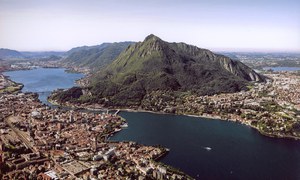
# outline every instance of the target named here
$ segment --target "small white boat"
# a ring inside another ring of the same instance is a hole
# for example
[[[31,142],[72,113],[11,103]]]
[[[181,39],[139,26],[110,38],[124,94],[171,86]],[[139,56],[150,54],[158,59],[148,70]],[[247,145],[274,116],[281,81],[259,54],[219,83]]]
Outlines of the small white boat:
[[[126,123],[119,126],[122,128],[127,128],[128,126],[128,124]]]
[[[210,147],[203,147],[204,149],[208,151],[212,150],[212,148]]]
[[[119,129],[115,129],[115,132],[118,132],[122,130],[118,128]]]

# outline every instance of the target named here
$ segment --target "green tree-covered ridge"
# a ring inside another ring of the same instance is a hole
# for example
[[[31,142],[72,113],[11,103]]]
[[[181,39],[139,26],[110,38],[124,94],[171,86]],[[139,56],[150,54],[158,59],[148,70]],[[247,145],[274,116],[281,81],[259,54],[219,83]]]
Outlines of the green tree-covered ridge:
[[[93,70],[98,70],[104,67],[109,64],[124,50],[131,44],[133,44],[133,42],[116,42],[114,43],[104,43],[100,45],[92,46],[85,46],[73,48],[67,52],[67,56],[62,62],[71,66],[81,67],[85,67],[89,68]]]
[[[225,56],[212,53],[211,51],[183,43],[172,43],[166,42],[154,35],[149,35],[143,42],[139,42],[131,45],[125,50],[109,65],[106,68],[99,71],[89,78],[89,85],[83,88],[75,88],[54,94],[52,98],[60,102],[70,101],[73,102],[82,102],[99,103],[108,106],[122,107],[131,106],[140,106],[145,96],[155,91],[166,93],[179,94],[188,92],[200,95],[210,95],[218,93],[231,92],[235,92],[247,89],[248,83],[252,81],[264,81],[265,78],[242,63],[231,59]]]

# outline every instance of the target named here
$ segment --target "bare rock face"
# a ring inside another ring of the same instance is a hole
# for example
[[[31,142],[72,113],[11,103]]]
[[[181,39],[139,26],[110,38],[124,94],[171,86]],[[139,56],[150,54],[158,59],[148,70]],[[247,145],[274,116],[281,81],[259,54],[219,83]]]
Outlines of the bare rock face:
[[[223,56],[218,58],[220,62],[224,69],[231,73],[248,81],[262,82],[265,81],[265,77],[255,72],[255,71],[239,61],[233,60],[227,57]]]

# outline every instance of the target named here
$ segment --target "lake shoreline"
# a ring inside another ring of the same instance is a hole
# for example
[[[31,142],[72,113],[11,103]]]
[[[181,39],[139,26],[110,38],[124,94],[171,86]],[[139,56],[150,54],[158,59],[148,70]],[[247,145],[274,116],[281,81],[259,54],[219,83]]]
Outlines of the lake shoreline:
[[[237,123],[242,124],[257,130],[259,133],[265,136],[273,138],[283,138],[296,140],[300,140],[300,138],[299,137],[284,135],[280,135],[276,134],[268,133],[262,131],[258,128],[248,123],[245,123],[245,122],[232,119],[223,119],[219,116],[199,115],[194,115],[185,113],[181,114],[171,113],[156,111],[147,110],[141,109],[119,108],[110,108],[112,109],[106,108],[99,109],[97,108],[88,108],[78,107],[74,105],[70,106],[66,106],[62,105],[55,101],[49,98],[47,98],[47,100],[50,104],[64,108],[81,108],[86,110],[97,111],[116,111],[118,110],[128,112],[143,112],[157,114],[161,114],[178,115],[182,115],[191,117],[204,118],[213,120],[228,121]],[[66,73],[69,73],[67,68],[62,67]],[[24,85],[25,84],[19,83],[17,84],[22,84],[22,87],[18,90],[20,91],[23,89]],[[5,75],[5,77],[14,82],[10,77]]]
[[[162,114],[177,115],[181,115],[190,117],[203,118],[207,119],[208,120],[215,120],[233,122],[239,124],[245,125],[248,127],[252,128],[256,130],[261,134],[268,137],[274,138],[291,139],[296,140],[300,140],[300,138],[298,137],[290,136],[286,136],[288,135],[283,136],[275,134],[267,133],[262,131],[258,128],[250,124],[240,121],[232,119],[223,119],[220,117],[204,115],[200,115],[182,114],[170,113],[160,112],[145,110],[124,109],[112,109],[112,111],[118,110],[128,112],[143,112],[157,114]]]
[[[162,114],[175,115],[181,115],[190,117],[203,118],[210,120],[215,120],[232,122],[240,124],[245,125],[258,131],[261,135],[272,138],[289,139],[296,140],[300,140],[300,137],[296,137],[294,136],[277,134],[269,133],[265,132],[261,130],[257,127],[253,125],[246,121],[246,122],[240,120],[232,119],[223,119],[219,116],[201,115],[196,115],[184,113],[182,114],[170,113],[158,111],[154,111],[141,109],[119,108],[94,108],[87,108],[74,105],[70,106],[64,106],[55,101],[48,99],[48,102],[54,105],[63,107],[72,108],[77,108],[94,111],[107,111],[134,112],[148,113],[159,114],[164,115]]]
[[[147,144],[151,145],[158,144],[171,149],[170,153],[158,161],[171,166],[175,167],[193,177],[205,179],[209,177],[248,177],[257,178],[257,175],[251,175],[246,171],[241,171],[241,167],[246,168],[250,167],[258,171],[261,175],[260,177],[272,177],[279,178],[286,177],[287,173],[290,177],[298,177],[298,173],[289,174],[291,172],[286,169],[281,171],[281,165],[275,164],[272,168],[263,163],[256,164],[257,157],[261,157],[260,161],[266,162],[270,159],[276,159],[290,170],[298,169],[298,163],[293,161],[298,160],[299,141],[290,140],[286,138],[279,137],[270,139],[265,137],[271,135],[259,133],[252,130],[250,125],[242,126],[231,123],[223,123],[220,121],[227,121],[236,122],[239,124],[244,124],[233,120],[222,119],[214,116],[202,116],[190,114],[177,114],[164,112],[152,111],[134,108],[126,108],[120,109],[114,108],[101,108],[97,105],[90,108],[84,108],[72,107],[73,110],[108,111],[120,110],[122,117],[126,119],[129,127],[117,132],[111,137],[113,141],[127,141],[138,142],[138,144]],[[210,162],[220,162],[219,166],[225,165],[221,172],[214,167]],[[187,117],[201,118],[205,118],[203,122]],[[212,147],[211,151],[203,149],[203,147]],[[225,152],[230,159],[223,158]],[[71,106],[61,106],[57,103],[56,105],[62,108]],[[49,106],[55,108],[53,101]],[[48,102],[44,97],[41,102]],[[174,137],[174,142],[169,141]],[[244,157],[247,159],[241,158],[234,158],[237,157]],[[210,120],[219,120],[217,121],[208,121]],[[238,167],[232,164],[238,164]],[[229,173],[234,171],[234,174]],[[145,114],[139,112],[144,112]]]
[[[154,161],[158,164],[165,168],[169,171],[175,173],[173,174],[178,174],[182,176],[186,179],[195,179],[188,174],[182,171],[178,170],[174,167],[168,164],[166,164],[160,161],[162,159],[168,154],[170,150],[167,148],[160,146],[162,147],[158,147],[163,151],[157,155],[153,160]],[[51,106],[53,107],[64,108],[71,108],[68,110],[71,110],[75,107],[66,106],[62,106],[58,103],[48,98],[47,99],[48,103],[49,103],[54,106]],[[116,129],[113,131],[109,132],[108,137],[111,137],[123,129],[121,127],[120,129]],[[14,81],[8,76],[5,77],[12,82],[23,86],[17,91],[20,93],[24,86],[24,84],[20,83],[17,83]],[[142,146],[147,146],[151,147],[151,146],[140,143],[134,142],[135,143]],[[126,122],[126,119],[122,118],[124,117],[119,116],[121,119],[121,121]],[[37,98],[40,95],[34,92],[28,92],[30,93],[37,94]],[[39,99],[36,99],[40,102],[38,103],[44,103]],[[46,106],[51,108],[51,107],[50,105],[44,104]],[[114,142],[109,140],[106,142],[109,143]],[[90,109],[84,108],[79,108],[82,109],[88,110]],[[115,141],[118,142],[124,142],[122,141]],[[66,73],[68,73],[67,71]],[[98,112],[98,109],[97,110]]]

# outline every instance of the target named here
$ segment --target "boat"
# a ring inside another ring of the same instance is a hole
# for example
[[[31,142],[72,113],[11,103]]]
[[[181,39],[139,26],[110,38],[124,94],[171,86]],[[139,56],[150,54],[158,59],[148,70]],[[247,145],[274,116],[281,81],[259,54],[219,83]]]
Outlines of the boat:
[[[209,151],[213,149],[210,147],[202,147],[208,151]]]
[[[128,124],[126,123],[119,126],[122,128],[127,128],[128,126]]]
[[[122,130],[118,128],[114,130],[116,131],[114,132],[118,132]]]

